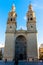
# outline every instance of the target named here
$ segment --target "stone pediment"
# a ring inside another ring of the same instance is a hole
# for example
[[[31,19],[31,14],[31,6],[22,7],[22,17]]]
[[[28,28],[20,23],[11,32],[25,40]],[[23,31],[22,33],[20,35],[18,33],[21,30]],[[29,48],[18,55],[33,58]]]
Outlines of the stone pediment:
[[[22,27],[19,31],[18,29],[17,32],[26,32],[26,30],[23,30]]]
[[[26,30],[17,30],[17,32],[26,32]]]

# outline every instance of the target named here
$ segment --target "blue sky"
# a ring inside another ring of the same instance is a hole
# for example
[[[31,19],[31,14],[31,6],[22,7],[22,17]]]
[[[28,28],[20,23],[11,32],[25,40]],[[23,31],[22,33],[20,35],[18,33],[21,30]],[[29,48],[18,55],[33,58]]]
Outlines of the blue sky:
[[[38,33],[37,36],[38,44],[41,45],[39,44],[43,43],[43,0],[32,0],[33,1],[30,0],[4,0],[0,0],[0,44],[4,44],[5,42],[5,37],[6,25],[8,17],[9,10],[10,12],[11,10],[12,4],[14,3],[16,7],[17,19],[17,26],[19,30],[22,26],[23,30],[25,28],[26,30],[26,19],[25,21],[26,14],[28,10],[28,7],[30,2],[31,1],[32,6],[33,6],[33,10],[35,11],[36,16],[36,20],[37,24],[36,22],[37,26]]]

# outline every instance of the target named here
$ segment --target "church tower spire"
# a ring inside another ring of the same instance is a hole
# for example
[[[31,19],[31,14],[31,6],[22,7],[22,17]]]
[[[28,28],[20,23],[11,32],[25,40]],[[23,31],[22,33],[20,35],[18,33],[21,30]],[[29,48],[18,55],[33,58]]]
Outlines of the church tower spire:
[[[36,31],[36,20],[35,11],[34,13],[31,3],[28,8],[29,8],[28,12],[27,13],[27,30],[32,32]]]
[[[15,9],[16,8],[13,3],[11,10],[8,15],[7,27],[7,32],[15,32],[17,24],[16,23],[16,19],[17,15]]]
[[[15,7],[13,3],[12,8],[13,13],[15,11]]]
[[[29,6],[29,11],[33,10],[31,3]]]

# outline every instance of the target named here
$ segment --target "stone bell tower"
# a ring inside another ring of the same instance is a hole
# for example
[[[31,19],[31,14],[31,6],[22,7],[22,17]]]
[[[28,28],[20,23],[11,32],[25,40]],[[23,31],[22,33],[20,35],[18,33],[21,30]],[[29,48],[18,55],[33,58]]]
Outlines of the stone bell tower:
[[[10,60],[14,58],[14,34],[16,30],[17,24],[16,23],[16,19],[17,15],[15,11],[15,7],[16,6],[12,5],[12,9],[10,13],[9,11],[8,18],[6,31],[6,35],[5,44],[4,55],[4,59],[8,58],[6,59]]]
[[[31,32],[36,32],[36,20],[35,11],[34,13],[31,3],[29,6],[29,9],[27,13],[27,30]]]
[[[11,12],[9,12],[8,20],[7,24],[7,28],[6,32],[15,32],[16,30],[17,24],[16,23],[16,19],[17,15],[15,11],[15,7],[13,3]]]
[[[37,41],[37,34],[36,23],[36,19],[35,12],[34,12],[31,4],[29,4],[29,8],[27,9],[29,9],[27,13],[27,27],[28,37],[27,35],[28,39],[28,43],[27,48],[28,52],[27,50],[28,57],[38,58],[38,54]]]

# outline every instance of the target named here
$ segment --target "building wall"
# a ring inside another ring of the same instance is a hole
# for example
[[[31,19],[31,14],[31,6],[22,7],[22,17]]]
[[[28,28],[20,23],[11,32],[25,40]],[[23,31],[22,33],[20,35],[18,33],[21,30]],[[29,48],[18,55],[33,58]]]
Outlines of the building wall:
[[[17,15],[15,10],[15,6],[12,6],[12,9],[9,13],[9,15],[7,23],[6,36],[5,41],[5,45],[4,58],[5,60],[7,57],[7,60],[13,60],[13,59],[15,55],[15,42],[16,38],[20,35],[22,35],[26,38],[27,42],[26,40],[27,44],[27,59],[30,57],[36,58],[37,57],[38,59],[38,54],[37,50],[38,52],[37,47],[37,36],[36,23],[36,15],[35,17],[34,12],[32,8],[32,5],[30,3],[29,7],[29,11],[27,13],[27,24],[26,22],[27,26],[27,30],[21,30],[23,29],[17,30],[16,31],[17,24],[16,23],[16,19]]]
[[[37,47],[37,37],[36,33],[22,33],[20,32],[15,34],[11,33],[7,33],[6,35],[5,48],[4,55],[4,59],[8,58],[6,59],[9,60],[13,60],[13,59],[15,55],[15,41],[18,36],[22,35],[26,38],[27,42],[27,59],[31,57],[33,58],[37,58],[36,57],[38,58],[38,53],[37,50],[38,52]]]
[[[6,59],[11,60],[12,60],[14,56],[14,34],[12,33],[7,33],[6,36],[5,44],[4,55],[4,59],[8,58]]]
[[[43,47],[41,48],[40,46],[39,51],[39,59],[43,59]]]
[[[27,53],[28,59],[29,57],[38,58],[38,54],[37,43],[37,34],[35,33],[30,33],[28,34],[27,35]]]

